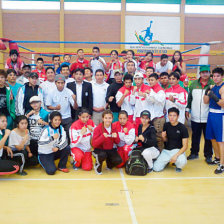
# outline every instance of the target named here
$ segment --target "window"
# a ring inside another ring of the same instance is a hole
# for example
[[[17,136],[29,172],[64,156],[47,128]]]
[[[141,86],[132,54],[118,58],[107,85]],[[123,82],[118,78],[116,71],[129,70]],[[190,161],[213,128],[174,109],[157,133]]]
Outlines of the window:
[[[108,0],[105,1],[101,0],[92,0],[94,1],[88,0],[84,1],[72,0],[65,0],[64,5],[64,9],[67,10],[86,10],[107,11],[120,11],[121,9],[121,0],[114,0],[116,1]]]
[[[128,11],[147,12],[162,12],[175,13],[179,13],[180,11],[180,6],[181,0],[138,0],[140,1],[134,0],[126,0],[126,10]]]
[[[39,1],[33,0],[29,1],[25,0],[16,1],[12,0],[3,0],[2,3],[2,9],[6,9],[21,10],[60,10],[60,0],[37,0]]]
[[[224,14],[224,1],[222,0],[186,0],[185,13],[190,13],[207,14]]]

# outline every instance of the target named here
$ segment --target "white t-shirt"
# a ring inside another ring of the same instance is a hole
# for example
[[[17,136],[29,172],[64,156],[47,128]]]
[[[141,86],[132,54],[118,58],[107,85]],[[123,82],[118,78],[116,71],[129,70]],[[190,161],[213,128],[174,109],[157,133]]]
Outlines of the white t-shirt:
[[[76,91],[77,103],[78,107],[81,107],[82,105],[82,82],[81,84],[77,84],[76,82]]]
[[[173,66],[173,65],[169,60],[165,66],[161,66],[161,62],[158,62],[156,65],[155,73],[156,72],[160,73],[164,72],[168,72],[168,70],[172,70]]]
[[[9,136],[9,141],[8,145],[11,149],[12,147],[13,152],[14,151],[18,150],[14,147],[20,145],[22,141],[24,138],[25,137],[23,137],[18,134],[13,130],[13,132],[12,130]],[[27,141],[24,146],[24,147],[29,145],[30,143],[30,136]]]
[[[92,83],[93,100],[93,107],[98,107],[96,108],[104,107],[106,106],[106,102],[105,98],[106,98],[107,89],[109,85],[108,83],[104,82],[101,84],[99,84],[95,82]]]
[[[51,106],[55,107],[60,104],[61,108],[59,111],[61,113],[62,117],[62,119],[65,119],[71,117],[71,114],[70,103],[73,107],[74,105],[74,101],[72,97],[73,93],[70,89],[66,88],[65,87],[62,91],[58,91],[58,89],[55,90],[50,92],[47,97],[46,104],[46,106]]]
[[[0,159],[2,156],[3,152],[3,148],[1,148],[0,151]],[[0,134],[3,138],[3,134],[1,130],[0,129]]]
[[[65,80],[65,86],[67,86],[67,84],[75,81],[73,78],[68,78],[66,79]]]
[[[38,124],[38,120],[41,119],[40,114],[39,116],[39,112],[38,114],[34,114],[32,115],[28,118],[29,122],[30,132],[30,138],[36,140],[38,140],[42,130],[44,126],[45,125],[42,125]]]
[[[124,65],[124,73],[127,73],[128,72],[127,67],[127,63],[128,63],[127,61]],[[138,64],[134,59],[130,60],[133,61],[135,65],[136,71],[138,68]]]
[[[111,126],[107,128],[105,126],[105,128],[109,134],[109,138],[110,137],[112,133],[111,132]]]
[[[49,93],[50,92],[56,89],[56,85],[54,81],[53,82],[49,82],[47,79],[46,81],[40,84],[41,89],[42,87],[43,94],[44,104],[46,105],[47,96]]]
[[[96,60],[91,60],[91,67],[93,71],[93,79],[95,79],[95,73],[97,69],[103,69],[101,70],[105,71],[103,64],[98,60],[94,59]],[[105,65],[106,65],[106,64],[105,60],[101,57],[98,58],[101,59]]]

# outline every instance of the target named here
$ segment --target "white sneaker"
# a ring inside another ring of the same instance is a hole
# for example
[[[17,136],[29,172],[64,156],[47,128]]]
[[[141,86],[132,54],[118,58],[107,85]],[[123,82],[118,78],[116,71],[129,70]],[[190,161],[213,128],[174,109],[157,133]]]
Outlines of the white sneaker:
[[[102,175],[102,167],[99,166],[101,165],[94,165],[94,169],[97,175]]]

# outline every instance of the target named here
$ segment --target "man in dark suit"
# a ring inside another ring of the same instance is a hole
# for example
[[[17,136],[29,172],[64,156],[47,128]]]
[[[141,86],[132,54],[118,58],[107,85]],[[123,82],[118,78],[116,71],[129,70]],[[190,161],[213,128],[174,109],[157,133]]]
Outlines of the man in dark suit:
[[[76,96],[76,101],[78,106],[77,110],[74,110],[72,107],[72,116],[73,120],[77,120],[79,111],[81,108],[85,108],[89,110],[89,111],[92,116],[93,106],[93,102],[92,87],[91,83],[90,83],[83,81],[83,77],[84,75],[83,70],[79,68],[72,72],[72,76],[75,80],[76,81],[67,84],[67,88],[69,88]]]

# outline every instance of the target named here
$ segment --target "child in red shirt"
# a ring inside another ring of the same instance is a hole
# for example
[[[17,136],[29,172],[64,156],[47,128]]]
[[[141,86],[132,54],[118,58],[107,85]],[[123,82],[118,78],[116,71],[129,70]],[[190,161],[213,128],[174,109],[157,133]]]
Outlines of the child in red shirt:
[[[72,63],[70,67],[70,71],[72,74],[72,71],[74,71],[78,68],[83,69],[89,66],[89,61],[84,58],[84,53],[83,49],[78,49],[77,52],[77,58],[75,63],[74,61],[73,65]]]
[[[36,69],[31,72],[33,72],[37,73],[39,78],[40,82],[41,83],[45,81],[46,81],[47,77],[46,76],[46,72],[44,66],[44,62],[43,58],[39,57],[38,59],[37,57],[36,64]]]
[[[116,148],[114,148],[114,144],[119,144],[120,140],[118,133],[114,125],[112,125],[113,117],[113,113],[109,110],[107,110],[103,112],[102,117],[103,122],[98,125],[94,130],[93,137],[92,146],[94,147],[94,151],[92,153],[96,160],[96,162],[94,166],[95,172],[100,175],[102,174],[102,165],[105,160],[107,164],[107,168],[111,169],[116,166],[122,163],[122,159],[118,153]]]
[[[145,56],[145,58],[143,58],[143,57],[139,59],[139,66],[140,70],[144,75],[146,72],[147,67],[153,67],[155,70],[155,63],[153,61],[153,53],[151,52],[147,52]]]
[[[91,144],[90,144],[93,133],[93,131],[95,127],[94,123],[90,118],[89,112],[87,109],[83,108],[80,112],[78,116],[79,119],[72,124],[70,128],[69,133],[71,141],[70,145],[71,149],[71,153],[73,158],[74,164],[73,162],[73,167],[76,171],[81,166],[83,170],[87,170],[88,171],[92,169],[92,161],[91,148]]]
[[[135,128],[134,124],[129,121],[128,120],[128,114],[125,110],[121,110],[119,113],[119,121],[115,122],[114,125],[119,136],[120,140],[120,141],[117,146],[118,146],[118,152],[122,159],[122,163],[117,166],[118,168],[123,167],[128,159],[129,152],[131,151],[133,147],[133,143],[135,140]]]

